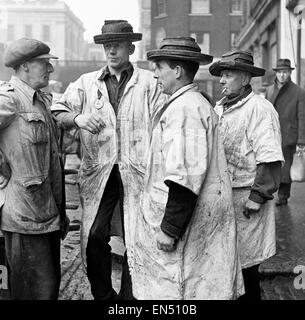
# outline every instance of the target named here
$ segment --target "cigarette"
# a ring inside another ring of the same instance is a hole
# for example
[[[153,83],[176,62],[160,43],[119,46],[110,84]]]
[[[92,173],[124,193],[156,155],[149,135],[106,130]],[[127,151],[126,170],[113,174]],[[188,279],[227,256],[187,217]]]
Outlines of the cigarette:
[[[224,88],[221,93],[222,94],[224,94],[226,90],[226,88]]]

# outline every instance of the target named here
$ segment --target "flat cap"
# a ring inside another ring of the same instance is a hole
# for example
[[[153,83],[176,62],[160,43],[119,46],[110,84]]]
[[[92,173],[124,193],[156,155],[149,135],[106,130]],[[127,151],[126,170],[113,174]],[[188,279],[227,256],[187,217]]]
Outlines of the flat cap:
[[[4,62],[5,66],[13,68],[19,65],[32,59],[59,59],[56,56],[49,54],[50,50],[49,46],[39,40],[26,38],[22,38],[12,42],[7,48],[4,57]]]

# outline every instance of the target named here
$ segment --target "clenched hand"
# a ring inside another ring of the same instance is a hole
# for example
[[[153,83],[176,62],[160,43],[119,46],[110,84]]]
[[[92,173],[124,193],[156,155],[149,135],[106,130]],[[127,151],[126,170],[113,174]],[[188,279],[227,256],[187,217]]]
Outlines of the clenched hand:
[[[101,115],[97,113],[93,113],[91,114],[81,114],[77,116],[74,120],[76,124],[79,128],[84,129],[88,131],[93,134],[96,134],[106,127]]]
[[[176,239],[172,237],[168,236],[168,235],[161,231],[157,236],[157,245],[158,249],[167,252],[171,252],[175,250],[176,246]]]
[[[243,213],[246,218],[249,219],[250,219],[250,215],[257,213],[258,213],[261,207],[261,204],[255,202],[249,199],[248,199],[245,206]]]

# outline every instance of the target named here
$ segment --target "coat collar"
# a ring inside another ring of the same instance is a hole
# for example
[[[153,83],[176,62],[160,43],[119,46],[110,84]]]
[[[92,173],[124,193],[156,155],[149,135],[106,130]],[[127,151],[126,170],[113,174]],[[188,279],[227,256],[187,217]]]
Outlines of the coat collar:
[[[165,104],[167,106],[180,96],[186,92],[191,90],[194,89],[198,88],[198,86],[196,84],[192,83],[191,84],[184,86],[179,89],[173,94],[171,95]]]
[[[241,107],[242,106],[254,96],[255,94],[256,93],[252,92],[244,98],[239,101],[235,104],[224,111],[223,112],[223,113],[227,113],[231,112],[236,109]],[[223,111],[223,104],[226,98],[225,96],[224,98],[220,99],[222,100],[216,102],[216,107],[221,108],[222,108]]]

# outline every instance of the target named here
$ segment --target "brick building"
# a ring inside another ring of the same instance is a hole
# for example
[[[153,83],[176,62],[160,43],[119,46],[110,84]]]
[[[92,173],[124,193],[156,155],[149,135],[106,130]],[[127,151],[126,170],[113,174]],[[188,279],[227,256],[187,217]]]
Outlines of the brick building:
[[[159,45],[162,38],[173,36],[191,36],[195,38],[199,44],[203,52],[213,55],[215,58],[219,58],[223,53],[232,49],[235,45],[235,39],[243,23],[243,4],[245,0],[151,0],[151,37],[150,48],[155,49]],[[218,79],[211,78],[206,66],[201,66],[195,80],[199,83],[200,88],[209,94],[214,100],[218,98],[219,90]]]

